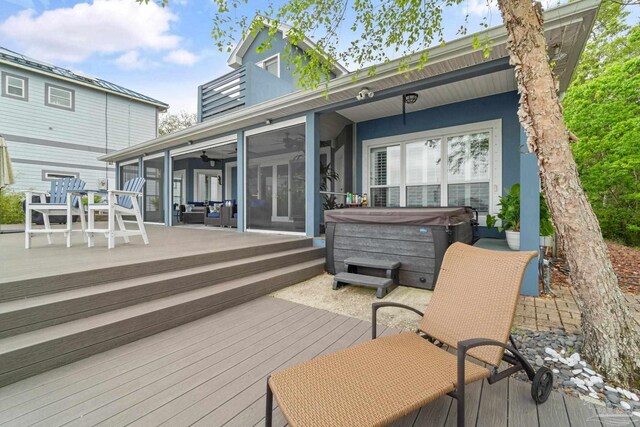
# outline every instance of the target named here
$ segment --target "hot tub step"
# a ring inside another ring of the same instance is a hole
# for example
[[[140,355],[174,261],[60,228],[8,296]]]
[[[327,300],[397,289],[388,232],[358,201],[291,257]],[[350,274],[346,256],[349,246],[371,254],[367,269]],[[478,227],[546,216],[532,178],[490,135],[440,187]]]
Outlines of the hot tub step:
[[[397,286],[392,279],[345,272],[340,272],[334,278],[333,289],[336,290],[343,285],[350,284],[374,288],[378,289],[376,293],[377,298],[383,298],[386,294]]]
[[[351,257],[344,260],[345,267],[346,269],[349,265],[361,267],[378,268],[378,269],[389,270],[398,269],[401,265],[400,261],[394,260],[382,260],[384,259],[367,258]]]

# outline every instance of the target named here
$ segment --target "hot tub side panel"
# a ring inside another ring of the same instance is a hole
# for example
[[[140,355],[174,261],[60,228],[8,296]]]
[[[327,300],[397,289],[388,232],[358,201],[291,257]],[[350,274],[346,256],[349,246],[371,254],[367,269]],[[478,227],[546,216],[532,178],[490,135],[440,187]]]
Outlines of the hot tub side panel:
[[[440,240],[438,229],[442,229],[442,233],[446,234],[444,227],[434,226],[369,224],[331,223],[327,229],[327,268],[330,273],[334,274],[344,271],[344,259],[351,257],[360,257],[389,260],[397,260],[401,262],[400,275],[400,284],[427,289],[432,289],[435,282],[434,272],[436,267],[436,250],[434,244],[434,231],[436,240]],[[381,271],[360,269],[360,273],[373,275],[383,275]]]

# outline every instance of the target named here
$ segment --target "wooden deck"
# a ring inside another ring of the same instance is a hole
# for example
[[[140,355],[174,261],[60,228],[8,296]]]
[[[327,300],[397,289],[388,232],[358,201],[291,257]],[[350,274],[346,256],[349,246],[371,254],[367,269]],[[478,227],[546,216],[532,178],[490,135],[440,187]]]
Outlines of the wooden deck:
[[[226,252],[236,249],[250,248],[254,246],[303,239],[303,237],[252,233],[239,233],[235,230],[210,227],[195,228],[179,227],[167,227],[159,225],[146,225],[150,245],[144,245],[140,237],[132,237],[127,245],[120,239],[116,239],[116,248],[109,250],[104,236],[95,236],[96,247],[88,248],[79,231],[73,233],[71,249],[66,247],[65,239],[60,235],[53,235],[53,245],[48,245],[45,236],[37,236],[32,239],[32,249],[24,249],[24,233],[0,234],[0,265],[2,272],[0,279],[0,292],[4,283],[72,273],[101,268],[105,269],[138,263],[159,261],[181,257],[187,257],[205,253]],[[79,224],[74,224],[74,229],[80,229]],[[134,226],[127,223],[128,228]]]
[[[0,389],[0,425],[85,426],[93,425],[252,426],[263,424],[265,380],[269,372],[370,339],[370,323],[270,297],[263,297],[241,305],[4,387]],[[479,426],[582,426],[633,425],[629,417],[599,418],[598,414],[611,415],[590,404],[555,393],[546,404],[537,408],[530,397],[528,384],[514,380],[494,384],[478,383],[468,389],[468,424]],[[445,396],[398,422],[393,426],[455,426],[455,401]],[[286,424],[277,408],[273,425],[282,426]],[[391,329],[380,328],[381,334],[396,333]]]

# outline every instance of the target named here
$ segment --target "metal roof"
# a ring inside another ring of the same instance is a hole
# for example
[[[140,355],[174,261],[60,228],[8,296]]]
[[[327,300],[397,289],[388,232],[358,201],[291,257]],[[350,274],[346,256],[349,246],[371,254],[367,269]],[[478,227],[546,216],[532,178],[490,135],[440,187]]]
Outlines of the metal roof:
[[[93,88],[150,104],[162,109],[166,109],[170,106],[163,102],[99,78],[76,72],[37,60],[28,57],[5,48],[0,47],[0,63],[16,66],[20,68],[27,69],[37,73],[44,74],[60,79],[74,82],[84,86],[88,86]]]

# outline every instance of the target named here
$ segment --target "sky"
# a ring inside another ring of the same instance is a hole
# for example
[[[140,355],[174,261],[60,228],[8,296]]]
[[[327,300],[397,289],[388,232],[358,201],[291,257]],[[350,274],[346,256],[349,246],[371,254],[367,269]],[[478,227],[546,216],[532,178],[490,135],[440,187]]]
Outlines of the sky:
[[[211,0],[170,0],[169,6],[164,8],[151,1],[146,6],[130,0],[0,0],[0,46],[45,62],[98,77],[170,104],[170,112],[175,113],[179,111],[196,112],[197,86],[231,71],[227,64],[228,54],[217,50],[210,36],[215,7]],[[487,11],[487,0],[467,0],[467,2],[446,11],[444,19],[445,39],[456,39],[456,32],[468,11],[470,18],[469,31],[477,30],[481,18]],[[346,45],[355,35],[345,25],[338,32],[341,42]],[[240,13],[252,16],[262,1],[250,0]],[[494,6],[491,11],[492,26],[502,21]]]

